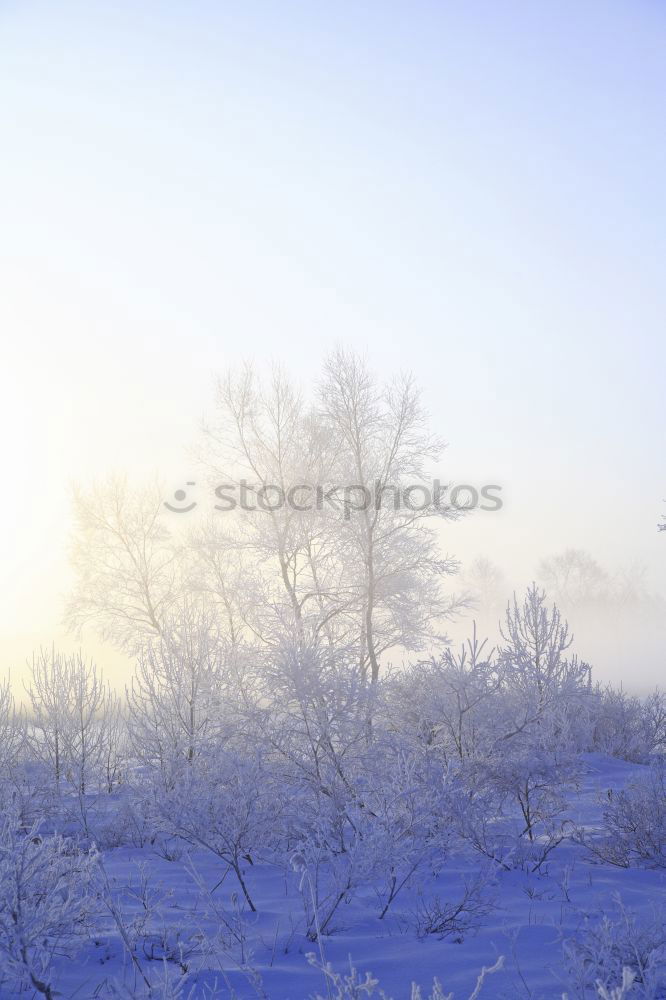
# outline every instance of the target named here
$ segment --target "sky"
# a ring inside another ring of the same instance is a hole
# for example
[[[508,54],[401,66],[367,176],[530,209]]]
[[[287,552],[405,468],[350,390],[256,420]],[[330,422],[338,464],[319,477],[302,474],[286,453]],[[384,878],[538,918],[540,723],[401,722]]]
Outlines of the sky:
[[[69,488],[123,468],[136,480],[158,474],[175,487],[193,476],[189,448],[211,403],[215,375],[245,358],[283,363],[306,388],[335,344],[356,348],[381,376],[410,369],[422,387],[434,429],[450,442],[441,464],[443,479],[502,484],[504,509],[449,527],[445,547],[467,561],[484,554],[506,568],[516,586],[530,581],[539,558],[569,547],[585,548],[610,568],[644,565],[652,588],[666,593],[666,537],[655,532],[666,494],[664,397],[665,347],[666,6],[659,2],[384,2],[50,3],[0,1],[0,406],[3,475],[0,493],[0,669],[19,669],[34,646],[54,638],[66,645],[59,619],[68,586]],[[666,636],[628,636],[594,651],[609,676],[627,666],[645,685],[660,679]],[[115,653],[101,648],[95,652],[112,671],[124,669]]]

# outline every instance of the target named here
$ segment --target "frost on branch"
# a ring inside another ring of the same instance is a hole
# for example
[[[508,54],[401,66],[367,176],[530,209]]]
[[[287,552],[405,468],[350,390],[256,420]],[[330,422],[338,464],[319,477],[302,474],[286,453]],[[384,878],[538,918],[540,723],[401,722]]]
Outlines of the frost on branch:
[[[27,832],[18,830],[16,816],[9,814],[0,827],[0,962],[5,972],[13,974],[19,982],[27,984],[49,1000],[56,996],[51,976],[53,954],[72,954],[85,931],[88,918],[98,907],[95,886],[97,858],[95,852],[82,853],[69,841],[59,836],[41,837],[36,824]]]
[[[335,971],[329,963],[323,964],[319,962],[314,954],[308,954],[308,959],[311,965],[320,970],[326,979],[327,997],[317,994],[313,1000],[361,1000],[365,997],[375,996],[380,1000],[393,1000],[379,985],[379,981],[368,972],[361,976],[350,960],[349,973],[341,974]],[[454,993],[445,994],[439,981],[435,978],[431,991],[426,999],[422,994],[421,989],[416,983],[412,983],[409,1000],[454,1000]],[[478,976],[476,984],[467,1000],[478,1000],[487,976],[499,971],[504,967],[504,959],[501,955],[491,967],[484,966]]]
[[[616,894],[612,911],[599,917],[586,917],[574,936],[564,941],[563,949],[569,981],[571,1000],[590,1000],[594,997],[611,998],[630,996],[644,1000],[661,1000],[666,982],[666,929],[663,912],[655,914],[650,923],[641,923],[625,906]]]
[[[577,839],[586,845],[599,859],[619,867],[640,866],[650,868],[666,868],[666,766],[663,759],[657,759],[650,767],[647,773],[635,779],[624,789],[617,791],[609,789],[607,793],[608,802],[604,811],[605,833],[599,838],[581,831],[576,832]]]

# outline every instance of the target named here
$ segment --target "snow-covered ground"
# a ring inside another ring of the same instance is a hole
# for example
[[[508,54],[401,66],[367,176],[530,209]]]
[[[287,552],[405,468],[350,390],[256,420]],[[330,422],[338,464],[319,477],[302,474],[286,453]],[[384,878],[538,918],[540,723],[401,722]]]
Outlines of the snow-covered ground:
[[[381,921],[375,893],[367,888],[339,907],[329,932],[319,942],[306,939],[302,897],[299,886],[304,873],[270,864],[244,862],[244,875],[258,911],[249,912],[231,872],[211,854],[172,841],[164,858],[162,846],[123,847],[103,851],[103,864],[124,930],[135,947],[136,964],[131,960],[116,920],[107,912],[74,959],[53,956],[58,996],[81,999],[107,995],[144,996],[143,974],[155,985],[166,972],[173,981],[182,972],[182,997],[229,996],[297,1000],[328,992],[323,974],[307,960],[313,952],[343,974],[351,962],[360,972],[371,971],[389,997],[409,998],[411,983],[418,982],[428,997],[434,976],[459,1000],[468,1000],[480,970],[504,956],[504,967],[485,980],[482,998],[560,998],[567,987],[562,945],[565,940],[582,934],[586,920],[594,925],[601,918],[621,919],[618,901],[642,923],[652,923],[660,906],[666,913],[666,871],[617,867],[593,860],[586,848],[568,838],[554,851],[539,873],[497,868],[488,894],[493,904],[475,929],[440,940],[436,935],[417,936],[415,917],[422,901],[438,895],[444,900],[458,898],[463,881],[479,871],[479,855],[463,849],[454,851],[439,874],[420,871]],[[592,830],[601,826],[604,801],[647,767],[595,754],[585,754],[579,788],[571,795],[567,818]],[[18,994],[8,978],[0,988],[1,998],[33,995],[30,991]],[[666,996],[666,978],[658,995]]]

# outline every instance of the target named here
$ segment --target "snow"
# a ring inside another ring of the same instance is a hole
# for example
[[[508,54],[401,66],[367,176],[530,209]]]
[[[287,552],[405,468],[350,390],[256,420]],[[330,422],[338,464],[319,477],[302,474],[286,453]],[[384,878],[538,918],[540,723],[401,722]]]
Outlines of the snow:
[[[481,995],[486,998],[561,998],[566,985],[561,942],[578,931],[584,916],[612,913],[615,895],[642,920],[650,920],[655,907],[666,904],[666,872],[656,870],[619,868],[593,860],[584,846],[567,839],[554,851],[541,873],[497,870],[493,890],[496,906],[477,931],[445,940],[416,936],[413,917],[422,897],[454,895],[464,877],[478,870],[479,858],[468,850],[455,852],[439,874],[419,875],[397,900],[382,922],[372,889],[367,889],[339,908],[330,932],[321,938],[325,960],[342,972],[352,962],[361,972],[370,969],[388,995],[397,999],[409,997],[412,981],[427,989],[436,976],[446,990],[465,1000],[474,988],[479,970],[505,955],[505,968],[487,979]],[[319,951],[317,944],[305,939],[299,872],[282,870],[270,863],[244,863],[244,874],[259,911],[254,915],[241,905],[241,895],[230,871],[207,851],[179,848],[171,861],[160,856],[157,844],[104,850],[103,864],[126,925],[144,939],[137,954],[148,975],[161,972],[164,939],[181,944],[185,972],[183,996],[207,997],[206,988],[217,984],[222,996],[252,997],[266,996],[274,1000],[299,1000],[327,990],[321,973],[307,962],[306,954]],[[141,995],[141,981],[131,963],[110,913],[99,919],[93,935],[73,960],[55,955],[52,963],[59,996],[84,999],[100,995],[111,981],[124,986],[127,996]],[[584,754],[584,772],[566,815],[589,830],[600,829],[608,789],[619,790],[647,768],[597,754]],[[214,941],[222,926],[212,907],[228,917],[240,937],[231,944],[202,945],[203,940]],[[19,995],[7,981],[0,988],[0,996],[8,1000]],[[244,963],[257,972],[262,983],[252,982],[238,964]],[[207,900],[194,880],[193,868],[211,894]]]

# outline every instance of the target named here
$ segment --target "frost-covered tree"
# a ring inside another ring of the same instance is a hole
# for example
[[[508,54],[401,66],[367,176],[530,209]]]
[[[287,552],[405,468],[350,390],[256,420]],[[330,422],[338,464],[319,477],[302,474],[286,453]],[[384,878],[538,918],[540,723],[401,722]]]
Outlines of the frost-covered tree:
[[[430,519],[455,520],[463,511],[438,501],[427,478],[428,466],[441,452],[442,442],[429,432],[418,388],[411,377],[403,376],[386,385],[379,384],[362,360],[339,348],[326,362],[320,390],[322,416],[336,445],[336,480],[354,489],[337,497],[341,508],[340,538],[345,542],[345,564],[350,587],[357,589],[360,644],[359,661],[374,683],[378,680],[381,655],[396,646],[411,650],[421,650],[425,642],[441,636],[442,623],[456,605],[441,590],[441,580],[457,570],[455,561],[440,554]]]
[[[461,584],[469,591],[471,604],[474,609],[475,618],[484,631],[494,634],[506,600],[506,596],[510,591],[507,585],[505,574],[501,568],[486,557],[478,557],[462,570],[461,577]]]
[[[227,375],[218,384],[216,419],[208,426],[205,460],[216,480],[231,536],[198,540],[210,588],[253,636],[261,646],[276,649],[286,637],[352,650],[363,670],[376,682],[382,655],[392,648],[419,649],[440,631],[453,603],[442,594],[441,580],[456,569],[455,561],[439,554],[430,518],[453,519],[462,512],[439,502],[427,478],[428,464],[439,452],[440,444],[429,432],[417,388],[408,377],[383,386],[354,354],[338,350],[327,360],[317,396],[307,401],[278,370],[266,384],[247,366],[239,376]],[[228,602],[215,559],[231,551],[247,570],[240,603],[237,594]],[[226,495],[233,487],[236,504]]]
[[[648,772],[633,781],[623,790],[608,790],[608,803],[604,811],[605,834],[601,839],[584,836],[582,838],[595,854],[607,861],[620,867],[639,866],[662,869],[666,868],[666,766],[662,759],[657,759],[650,767]]]
[[[53,977],[53,953],[72,954],[86,929],[86,919],[97,909],[96,888],[96,856],[94,852],[82,853],[70,842],[58,836],[43,837],[36,826],[26,832],[19,830],[17,817],[9,811],[0,824],[0,965],[4,973],[15,975],[19,983],[30,987],[47,1000],[54,1000],[57,994]]]
[[[126,694],[128,727],[131,746],[137,760],[158,774],[167,787],[186,763],[190,765],[220,735],[223,718],[222,704],[224,677],[220,638],[216,621],[207,606],[188,601],[175,608],[163,622],[161,634],[142,648],[131,685]]]
[[[525,700],[527,709],[539,711],[554,701],[577,696],[588,690],[590,685],[590,667],[576,657],[566,658],[565,654],[572,642],[568,626],[556,606],[547,607],[545,592],[532,583],[520,605],[514,594],[513,602],[508,605],[505,620],[500,630],[503,642],[500,652],[505,687],[521,695]]]
[[[160,634],[165,616],[181,593],[179,549],[166,524],[162,492],[158,484],[142,488],[131,488],[124,478],[113,477],[87,490],[77,487],[73,494],[74,532],[71,549],[71,560],[76,576],[75,586],[67,604],[66,623],[79,635],[83,626],[90,625],[104,638],[129,651],[135,651],[144,639]]]
[[[561,553],[542,560],[539,567],[539,577],[549,597],[566,611],[601,603],[609,599],[611,588],[611,581],[609,575],[589,553],[579,549],[568,549]]]
[[[6,778],[18,759],[25,745],[26,737],[26,722],[24,713],[17,709],[10,685],[10,678],[0,682],[0,780]]]
[[[261,598],[254,585],[256,570],[248,563],[250,554],[244,540],[217,519],[213,518],[192,530],[188,538],[186,593],[196,596],[214,612],[224,657],[227,663],[238,662],[244,650],[255,647],[257,638],[253,625]]]
[[[104,759],[108,758],[113,737],[107,726],[114,701],[114,697],[94,662],[87,660],[81,652],[67,655],[53,649],[42,649],[32,658],[30,683],[27,690],[31,706],[30,723],[30,745],[35,755],[47,764],[58,789],[64,779],[80,796],[85,797],[91,783],[98,783]]]
[[[225,517],[225,538],[211,525],[198,539],[199,564],[210,589],[220,597],[227,615],[242,623],[261,645],[274,648],[290,633],[301,640],[334,634],[339,639],[345,630],[340,621],[350,597],[342,592],[329,521],[323,511],[299,509],[314,502],[313,492],[317,484],[330,482],[333,450],[311,408],[283,371],[275,368],[266,382],[248,364],[239,374],[227,373],[217,383],[215,418],[206,426],[204,458],[218,495],[219,517]],[[245,569],[241,591],[231,595],[219,572],[219,559],[232,550]],[[306,498],[300,487],[312,491]]]
[[[492,722],[495,700],[502,685],[493,650],[488,648],[487,640],[478,640],[475,624],[472,636],[457,652],[447,646],[440,658],[418,663],[392,678],[389,710],[397,728],[410,731],[429,748],[441,754],[446,764],[455,759],[460,764],[484,751],[488,745],[488,735],[493,732]]]
[[[283,808],[282,797],[272,774],[264,765],[260,756],[252,756],[245,752],[218,750],[207,753],[205,760],[200,760],[196,772],[182,777],[158,802],[162,828],[191,844],[209,851],[234,873],[249,908],[253,913],[256,909],[245,872],[276,843],[280,833],[280,814]]]

